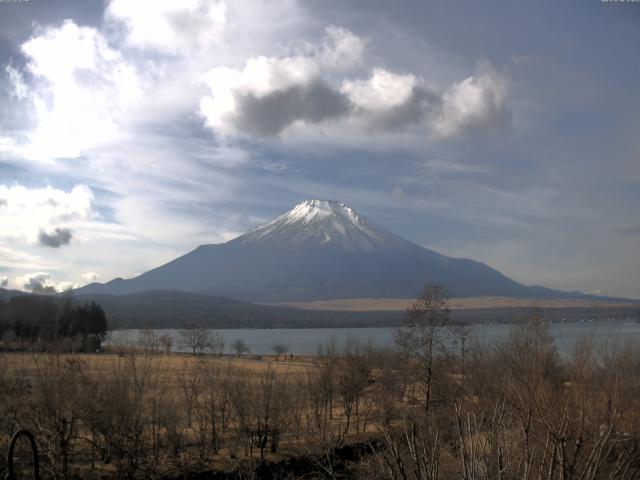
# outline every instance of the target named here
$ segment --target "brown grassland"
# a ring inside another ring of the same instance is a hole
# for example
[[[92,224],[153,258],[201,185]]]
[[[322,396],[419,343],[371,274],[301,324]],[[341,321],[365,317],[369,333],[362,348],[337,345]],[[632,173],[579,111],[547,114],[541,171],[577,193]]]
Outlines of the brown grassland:
[[[175,475],[186,470],[242,471],[261,461],[273,461],[319,452],[316,442],[308,442],[310,427],[303,433],[303,422],[316,424],[317,428],[336,436],[330,439],[337,446],[365,435],[373,428],[364,416],[371,410],[350,413],[349,424],[346,428],[344,412],[337,399],[330,398],[311,415],[302,389],[323,388],[313,383],[318,381],[318,359],[298,356],[293,360],[271,356],[247,357],[179,354],[131,348],[124,350],[93,354],[0,352],[0,384],[3,393],[0,402],[0,448],[6,449],[9,437],[17,428],[26,428],[36,433],[45,469],[44,476],[55,478],[143,478]],[[0,475],[4,475],[5,461],[0,464]],[[335,352],[329,352],[326,358],[335,356]]]
[[[546,299],[499,297],[458,297],[449,299],[449,307],[453,310],[480,309],[505,308],[577,308],[599,308],[633,306],[634,304],[623,302],[616,302],[586,299],[569,298],[563,299]],[[278,303],[273,305],[288,306],[310,310],[361,311],[404,311],[416,300],[409,298],[350,298],[348,299],[338,299],[301,302]]]
[[[398,332],[396,349],[376,349],[352,340],[339,352],[332,343],[320,347],[316,356],[296,359],[167,354],[154,341],[102,354],[30,353],[0,353],[0,448],[5,448],[13,431],[22,427],[34,432],[40,450],[42,478],[189,478],[252,478],[360,478],[404,480],[441,479],[640,479],[640,352],[634,342],[622,345],[595,344],[588,336],[580,341],[572,355],[561,357],[555,349],[547,324],[535,314],[528,323],[517,325],[503,344],[489,348],[473,345],[463,327],[449,325],[445,298],[437,288],[426,292],[410,307],[404,327]],[[28,471],[29,461],[22,461],[19,468]],[[457,342],[444,341],[444,335],[454,336]],[[6,472],[5,462],[0,464],[0,476]],[[22,444],[18,456],[26,457]]]

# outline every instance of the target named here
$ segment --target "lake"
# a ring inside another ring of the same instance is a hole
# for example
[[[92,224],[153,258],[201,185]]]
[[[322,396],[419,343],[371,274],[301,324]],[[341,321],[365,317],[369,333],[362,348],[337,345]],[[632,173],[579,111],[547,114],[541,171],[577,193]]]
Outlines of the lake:
[[[341,347],[348,338],[355,338],[362,342],[369,342],[380,347],[393,345],[393,328],[314,328],[312,329],[220,329],[214,331],[222,333],[227,343],[227,350],[231,353],[229,345],[236,339],[240,339],[249,345],[252,354],[263,355],[272,354],[271,346],[277,343],[287,345],[290,353],[295,355],[316,354],[318,345],[334,340]],[[563,355],[570,355],[578,340],[586,335],[592,335],[596,344],[602,347],[609,345],[613,346],[640,340],[640,323],[630,320],[617,320],[615,321],[596,321],[552,323],[550,329],[559,352]],[[498,345],[505,340],[513,325],[506,324],[470,325],[469,330],[468,344],[476,342],[486,346]],[[112,331],[105,345],[112,345],[127,342],[135,342],[142,330],[118,330]],[[159,335],[170,335],[173,339],[173,351],[189,351],[179,347],[180,329],[158,329],[153,331]]]

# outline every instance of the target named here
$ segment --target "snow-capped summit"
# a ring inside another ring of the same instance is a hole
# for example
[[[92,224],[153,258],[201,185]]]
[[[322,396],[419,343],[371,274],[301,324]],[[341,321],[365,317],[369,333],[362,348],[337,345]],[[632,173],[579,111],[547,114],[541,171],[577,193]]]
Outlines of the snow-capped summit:
[[[333,200],[306,200],[281,216],[292,222],[301,221],[305,223],[309,223],[314,220],[320,219],[332,216],[348,216],[355,223],[360,221],[356,213],[351,208],[340,202]]]
[[[370,251],[393,247],[408,247],[409,243],[372,223],[344,203],[332,200],[306,200],[287,212],[241,236],[231,241],[232,244],[252,245],[259,245],[275,247],[285,247],[308,246],[312,244],[340,248],[352,251],[359,250],[365,250]]]

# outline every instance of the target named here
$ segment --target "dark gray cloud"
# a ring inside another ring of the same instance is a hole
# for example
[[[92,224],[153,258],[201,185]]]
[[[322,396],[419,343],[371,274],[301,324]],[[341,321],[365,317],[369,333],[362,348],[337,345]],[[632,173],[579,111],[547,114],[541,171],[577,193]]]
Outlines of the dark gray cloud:
[[[348,120],[340,124],[346,134],[356,137],[366,132],[396,132],[407,127],[419,127],[413,131],[420,138],[427,136],[435,138],[482,135],[509,131],[513,124],[513,116],[507,102],[507,81],[487,62],[481,62],[475,74],[444,89],[436,89],[413,75],[403,75],[376,68],[368,80],[343,80],[340,89],[317,78],[263,94],[255,86],[236,90],[233,83],[224,86],[224,78],[219,82],[210,80],[214,97],[228,95],[234,98],[233,107],[216,105],[210,97],[200,110],[211,124],[246,135],[262,137],[277,136],[297,121],[314,124],[330,120]],[[239,74],[244,75],[246,68]]]
[[[28,275],[23,278],[23,283],[22,287],[26,290],[30,291],[36,294],[51,295],[57,293],[55,286],[51,285],[50,280],[50,276],[45,273],[35,273],[37,274]]]
[[[0,287],[4,287],[8,286],[8,277],[6,276],[1,276],[0,279]]]
[[[238,108],[235,115],[235,127],[247,133],[265,136],[272,136],[277,135],[297,120],[301,120],[310,123],[316,123],[340,117],[348,113],[352,109],[348,98],[341,93],[333,90],[321,82],[315,82],[308,85],[297,85],[262,97],[258,97],[252,93],[244,94],[238,98]]]
[[[73,237],[73,231],[67,228],[58,228],[60,227],[54,229],[51,233],[41,230],[38,237],[39,244],[43,246],[54,248],[58,248],[64,245],[68,245],[71,241]]]

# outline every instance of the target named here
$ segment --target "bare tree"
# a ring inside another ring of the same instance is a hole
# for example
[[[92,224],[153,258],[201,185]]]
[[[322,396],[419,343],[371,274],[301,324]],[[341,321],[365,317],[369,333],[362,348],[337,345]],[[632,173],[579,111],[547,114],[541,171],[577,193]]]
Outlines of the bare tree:
[[[286,353],[289,349],[288,345],[281,343],[275,343],[270,347],[271,349],[274,353],[276,357],[276,360],[279,360],[280,356]]]
[[[107,374],[101,377],[91,402],[91,415],[87,418],[92,422],[91,430],[101,438],[106,458],[114,462],[117,478],[135,478],[144,466],[154,465],[147,462],[148,443],[145,429],[147,422],[147,395],[149,386],[153,379],[153,356],[149,355],[139,356],[135,350],[130,350],[123,359],[113,363]],[[171,415],[176,415],[174,410]]]
[[[332,338],[324,345],[318,345],[317,354],[314,364],[314,369],[308,373],[308,389],[309,399],[312,415],[312,423],[321,443],[325,444],[331,438],[331,423],[330,421],[333,417],[333,405],[336,388],[336,371],[338,367],[338,357],[336,349],[336,341]]]
[[[375,381],[372,386],[372,396],[377,409],[377,420],[381,426],[388,426],[393,419],[398,418],[399,411],[402,407],[408,388],[413,378],[407,366],[408,360],[405,352],[389,349],[375,351],[374,365],[375,375]]]
[[[238,357],[239,357],[250,352],[250,348],[249,347],[244,340],[240,339],[236,339],[231,345],[232,348],[235,352]]]
[[[445,287],[441,285],[427,285],[408,309],[403,327],[395,331],[396,342],[408,352],[417,362],[419,369],[419,380],[422,386],[425,413],[428,413],[433,390],[434,370],[434,363],[437,353],[444,350],[444,340],[446,333],[443,327],[448,326],[450,320],[449,309],[447,305],[448,295]]]
[[[234,425],[237,437],[237,443],[242,442],[245,451],[245,455],[252,455],[253,444],[252,439],[252,424],[251,426],[252,415],[251,394],[252,394],[249,377],[251,376],[251,372],[245,371],[239,369],[234,372],[236,374],[231,376],[228,383],[230,404],[235,418]],[[230,446],[230,450],[234,452],[236,447]]]
[[[193,364],[189,362],[185,361],[179,371],[179,384],[183,394],[185,411],[187,418],[187,426],[192,428],[193,412],[202,389],[200,370],[197,364]]]
[[[132,338],[131,331],[127,330],[122,331],[113,332],[111,336],[111,344],[120,357],[122,357],[132,350],[136,348],[136,341]]]
[[[168,356],[170,353],[171,349],[173,346],[173,339],[170,335],[164,334],[166,335],[162,335],[159,339],[160,343],[164,349],[166,355]]]
[[[138,343],[145,353],[152,354],[156,354],[160,347],[160,338],[157,333],[150,329],[142,330],[138,339]]]
[[[180,339],[179,344],[181,348],[187,348],[191,350],[194,355],[203,353],[211,344],[210,331],[204,328],[198,327],[192,325],[187,328],[180,331]]]
[[[214,355],[223,356],[226,345],[226,340],[221,332],[214,332],[210,337],[208,348]]]
[[[350,338],[347,342],[341,364],[337,370],[337,391],[342,401],[343,412],[345,417],[345,434],[349,433],[349,430],[353,413],[358,413],[358,408],[360,400],[370,382],[373,364],[370,356],[357,340]]]
[[[251,433],[259,448],[261,461],[264,461],[265,448],[269,445],[271,453],[276,453],[278,448],[280,438],[287,419],[287,403],[286,386],[283,380],[277,377],[275,371],[270,367],[261,373],[258,377],[250,397],[251,401]]]
[[[460,324],[455,325],[450,325],[449,330],[452,334],[454,343],[460,345],[460,357],[461,390],[463,395],[465,394],[465,382],[466,366],[467,342],[470,332],[468,326]]]
[[[223,382],[224,366],[218,361],[211,358],[205,358],[198,364],[199,374],[201,381],[202,394],[200,396],[204,414],[202,421],[202,428],[206,434],[208,428],[210,441],[208,442],[214,454],[218,452],[221,442],[221,424],[223,424],[227,407],[225,403],[228,393],[226,386]],[[202,436],[203,448],[205,447],[205,435]]]

